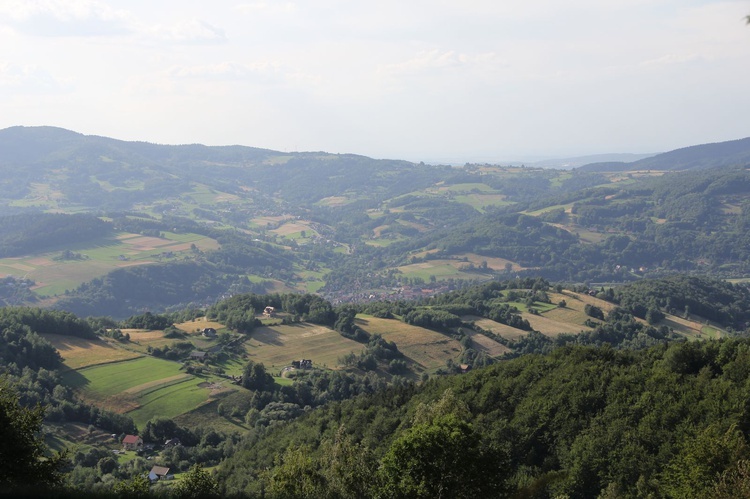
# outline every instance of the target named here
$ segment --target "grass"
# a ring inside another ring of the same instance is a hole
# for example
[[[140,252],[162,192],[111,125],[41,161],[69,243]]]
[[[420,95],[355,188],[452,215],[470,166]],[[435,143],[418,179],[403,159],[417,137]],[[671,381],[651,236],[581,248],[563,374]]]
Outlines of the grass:
[[[218,241],[196,234],[178,234],[166,232],[162,238],[148,237],[130,233],[119,233],[112,237],[107,237],[75,245],[66,245],[42,254],[0,259],[0,273],[29,278],[38,283],[32,290],[41,297],[48,297],[61,294],[76,287],[82,283],[104,275],[115,269],[127,266],[148,264],[176,257],[190,252],[192,243],[202,251],[219,248]],[[64,248],[85,255],[86,259],[60,261],[55,259]]]
[[[68,372],[62,376],[67,385],[101,397],[105,397],[115,395],[137,386],[157,380],[167,378],[184,373],[178,363],[151,357],[141,357],[136,359],[89,367],[75,371],[75,376]]]
[[[507,206],[515,203],[506,200],[506,196],[502,194],[484,194],[472,193],[456,196],[455,196],[454,200],[460,203],[466,204],[472,207],[478,211],[484,213],[487,206]]]
[[[190,411],[196,408],[207,400],[209,394],[206,388],[197,385],[201,382],[192,376],[191,378],[150,391],[139,398],[139,407],[128,413],[139,428],[143,428],[146,422],[156,416],[171,418]]]
[[[330,328],[306,323],[256,328],[252,333],[252,337],[244,343],[246,353],[249,359],[258,362],[262,362],[273,374],[280,371],[282,367],[290,365],[292,360],[305,358],[312,359],[316,367],[326,366],[332,368],[339,366],[338,358],[352,352],[358,352],[362,350],[362,344],[346,338]]]
[[[92,401],[99,407],[130,415],[140,429],[149,420],[156,416],[172,418],[194,410],[210,399],[212,390],[216,393],[226,389],[224,380],[218,380],[217,384],[208,385],[205,380],[183,372],[180,364],[151,357],[140,358],[84,368],[63,374],[63,382],[79,391],[83,399]]]
[[[109,342],[102,340],[92,340],[69,336],[65,336],[54,334],[43,334],[41,336],[50,342],[60,353],[63,358],[65,366],[71,369],[78,369],[91,366],[136,358],[141,356],[139,353],[133,352],[119,347]]]
[[[447,260],[441,259],[439,260],[431,260],[424,262],[406,265],[397,268],[406,277],[412,278],[417,277],[422,279],[426,282],[430,281],[432,276],[439,280],[450,278],[466,279],[468,280],[488,278],[487,274],[461,271],[459,268],[468,264],[459,260]]]
[[[404,323],[398,320],[377,318],[363,314],[358,314],[356,324],[361,328],[371,334],[380,334],[385,340],[394,342],[402,353],[421,367],[424,371],[433,371],[445,365],[448,359],[457,360],[462,350],[461,345],[455,340],[438,332]]]
[[[476,316],[463,316],[461,319],[466,322],[475,322],[477,326],[482,328],[509,340],[516,340],[528,334],[528,332],[523,330],[511,327],[492,320]]]

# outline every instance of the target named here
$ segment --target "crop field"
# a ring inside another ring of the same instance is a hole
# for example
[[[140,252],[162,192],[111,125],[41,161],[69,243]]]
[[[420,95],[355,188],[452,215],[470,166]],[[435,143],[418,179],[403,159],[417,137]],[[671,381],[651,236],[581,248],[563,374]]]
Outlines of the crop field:
[[[318,235],[316,231],[306,222],[302,221],[294,221],[285,223],[276,229],[270,231],[283,237],[292,238],[296,235],[300,235],[304,230],[305,234],[305,237],[309,237],[313,235]]]
[[[485,207],[492,206],[506,206],[514,203],[506,200],[506,195],[500,194],[490,194],[470,193],[456,196],[453,199],[457,202],[469,205],[478,211],[483,212]]]
[[[258,217],[251,220],[250,223],[260,228],[266,228],[269,226],[280,226],[284,222],[293,218],[289,215],[283,215],[279,216],[272,216]]]
[[[480,273],[460,271],[459,268],[466,265],[466,262],[454,260],[439,259],[441,260],[431,260],[424,262],[406,265],[397,268],[406,277],[412,278],[417,277],[421,278],[427,283],[433,275],[438,280],[449,278],[466,279],[485,279],[489,276]]]
[[[567,307],[561,308],[558,307],[542,313],[544,317],[558,321],[568,323],[568,324],[580,326],[581,330],[586,331],[592,329],[584,324],[589,317],[581,310],[575,310],[575,309]]]
[[[356,323],[359,327],[371,334],[380,334],[385,340],[394,342],[403,354],[421,366],[424,370],[431,371],[445,365],[448,359],[456,359],[462,350],[461,345],[455,340],[432,330],[410,325],[394,319],[382,319],[361,314],[357,316]]]
[[[511,267],[511,270],[515,271],[523,269],[520,265],[507,259],[495,257],[488,257],[472,253],[461,253],[454,256],[460,260],[466,258],[470,264],[471,263],[476,266],[481,266],[483,262],[487,262],[487,267],[493,270],[498,271],[504,270],[509,263]]]
[[[352,200],[347,197],[343,196],[332,196],[321,199],[314,204],[317,206],[325,206],[336,207],[343,206],[352,202]]]
[[[163,238],[142,236],[137,234],[122,233],[113,238],[105,238],[76,247],[62,248],[58,251],[25,257],[4,258],[0,260],[0,276],[11,275],[30,278],[36,282],[33,291],[43,298],[63,293],[66,289],[72,289],[82,283],[103,275],[119,267],[148,264],[175,257],[178,253],[189,251],[193,243],[201,250],[217,249],[220,245],[214,240],[198,234],[181,234],[165,233]],[[80,260],[55,260],[63,249],[70,249],[85,256]]]
[[[566,333],[575,334],[579,333],[583,330],[591,330],[588,327],[557,320],[549,318],[543,315],[535,315],[527,313],[522,313],[523,319],[527,319],[533,329],[545,335],[553,338],[561,334]]]
[[[586,304],[590,304],[599,307],[605,314],[615,308],[616,305],[601,299],[581,293],[565,290],[562,294],[554,293],[550,294],[551,300],[556,303],[563,299],[565,300],[568,308],[583,311]]]
[[[491,187],[485,184],[481,183],[461,183],[448,186],[442,186],[438,188],[438,191],[443,192],[461,193],[478,192],[496,192]]]
[[[470,330],[466,332],[472,340],[473,345],[472,348],[479,352],[483,352],[490,357],[500,357],[511,349],[482,334]]]
[[[143,353],[147,352],[148,347],[159,348],[172,343],[177,339],[164,338],[164,331],[157,330],[125,329],[121,329],[122,332],[130,335],[130,343],[128,346]]]
[[[207,320],[206,317],[201,317],[194,320],[176,324],[175,327],[187,333],[197,333],[201,332],[206,328],[213,328],[218,332],[222,330],[226,330],[226,328],[223,324],[216,322]]]
[[[65,366],[71,369],[78,369],[90,366],[120,361],[140,357],[140,354],[117,347],[104,340],[91,340],[82,338],[52,334],[43,334],[41,336],[50,342],[60,353],[63,358]]]
[[[91,401],[103,408],[121,413],[128,413],[139,427],[156,415],[172,417],[191,411],[208,400],[210,395],[210,389],[204,385],[204,381],[182,371],[179,363],[149,357],[141,357],[136,359],[110,363],[67,372],[63,376],[63,381],[69,386],[78,390],[83,398]]]
[[[313,366],[334,368],[339,365],[338,358],[352,352],[360,352],[363,348],[362,344],[344,337],[334,330],[326,327],[304,323],[256,328],[249,339],[244,344],[248,358],[256,362],[262,362],[274,374],[283,367],[291,364],[292,360],[298,360],[304,358],[313,360]]]
[[[488,319],[477,316],[472,316],[470,315],[461,317],[462,320],[466,322],[475,322],[477,326],[482,328],[509,340],[516,340],[528,334],[529,332],[519,329]]]
[[[665,319],[658,324],[658,326],[664,325],[674,330],[675,333],[682,335],[690,339],[703,339],[710,338],[717,339],[725,336],[727,334],[719,328],[688,319],[668,314]]]
[[[221,402],[221,398],[207,402],[193,410],[180,415],[173,418],[178,425],[193,428],[211,428],[217,431],[221,431],[228,434],[238,432],[243,432],[249,429],[244,423],[225,417],[219,416],[217,407]]]

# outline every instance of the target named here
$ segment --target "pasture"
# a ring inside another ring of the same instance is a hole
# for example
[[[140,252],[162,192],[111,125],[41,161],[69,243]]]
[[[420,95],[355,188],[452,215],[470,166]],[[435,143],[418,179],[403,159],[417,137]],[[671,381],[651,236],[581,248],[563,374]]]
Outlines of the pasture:
[[[123,349],[103,339],[97,340],[91,340],[77,337],[52,334],[42,334],[41,336],[52,344],[59,352],[63,358],[65,366],[71,369],[78,369],[91,366],[136,358],[141,356],[139,353]]]
[[[489,337],[471,330],[466,331],[473,343],[472,348],[479,352],[483,352],[490,357],[499,357],[510,351],[511,349]]]
[[[356,319],[357,326],[371,334],[380,334],[386,341],[393,341],[404,355],[416,363],[425,371],[433,371],[445,365],[448,359],[456,360],[463,350],[459,342],[447,336],[431,330],[407,324],[398,320],[377,318],[359,313]]]
[[[398,270],[406,277],[412,278],[417,277],[422,279],[426,282],[430,282],[432,275],[438,280],[450,278],[473,280],[471,279],[485,279],[489,277],[487,274],[459,270],[462,266],[466,266],[468,263],[457,260],[440,259],[438,260],[429,260],[424,262],[406,265],[398,267]]]
[[[588,327],[557,320],[541,315],[537,315],[526,313],[521,314],[530,324],[533,329],[549,337],[553,338],[561,334],[566,333],[575,334],[579,333],[583,330],[591,330]]]
[[[182,371],[180,364],[151,357],[141,357],[134,359],[83,368],[76,371],[69,371],[63,374],[64,383],[78,391],[83,399],[109,410],[130,415],[138,426],[142,428],[147,421],[156,415],[172,417],[191,411],[208,400],[212,392],[204,381]]]
[[[462,316],[460,320],[467,322],[473,322],[478,326],[502,337],[503,338],[514,341],[525,336],[529,332],[519,329],[488,319],[477,316],[470,316]]]
[[[280,371],[282,367],[290,365],[292,361],[304,358],[313,360],[313,366],[334,368],[339,365],[338,358],[352,352],[358,353],[364,346],[357,342],[344,337],[334,330],[327,327],[305,323],[287,325],[267,326],[256,328],[249,339],[244,343],[245,351],[249,359],[258,362],[262,362],[271,373],[275,374]]]
[[[0,259],[0,276],[7,275],[30,278],[36,282],[33,291],[42,298],[61,294],[66,290],[75,288],[82,283],[104,275],[117,268],[135,265],[140,265],[173,259],[179,255],[190,251],[193,244],[202,251],[219,248],[218,241],[196,234],[178,234],[166,232],[162,237],[148,237],[130,233],[120,233],[113,237],[101,239],[63,248],[42,254]],[[63,249],[69,249],[84,256],[82,260],[60,260],[56,259]]]

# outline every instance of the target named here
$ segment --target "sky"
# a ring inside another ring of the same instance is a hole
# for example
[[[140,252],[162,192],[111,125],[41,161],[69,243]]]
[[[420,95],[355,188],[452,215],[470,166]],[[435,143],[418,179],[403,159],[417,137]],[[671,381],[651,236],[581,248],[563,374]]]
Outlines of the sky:
[[[750,1],[666,0],[385,0],[366,2],[350,0],[245,1],[239,0],[0,0],[0,127],[53,125],[86,134],[167,144],[244,145],[286,151],[322,151],[421,161],[467,162],[564,157],[608,153],[647,153],[750,136],[750,24]]]

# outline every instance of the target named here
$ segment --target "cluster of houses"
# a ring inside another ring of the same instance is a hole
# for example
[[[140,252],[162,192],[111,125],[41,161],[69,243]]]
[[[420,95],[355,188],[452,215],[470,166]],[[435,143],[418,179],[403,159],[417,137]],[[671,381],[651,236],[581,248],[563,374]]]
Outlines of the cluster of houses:
[[[170,468],[156,465],[149,471],[148,477],[151,482],[155,482],[161,480],[170,480],[174,478],[174,474],[170,473]],[[136,435],[127,435],[122,439],[123,450],[128,451],[139,451],[145,448],[142,438]],[[165,442],[164,447],[172,447],[180,444],[180,440],[177,438],[172,438]]]

